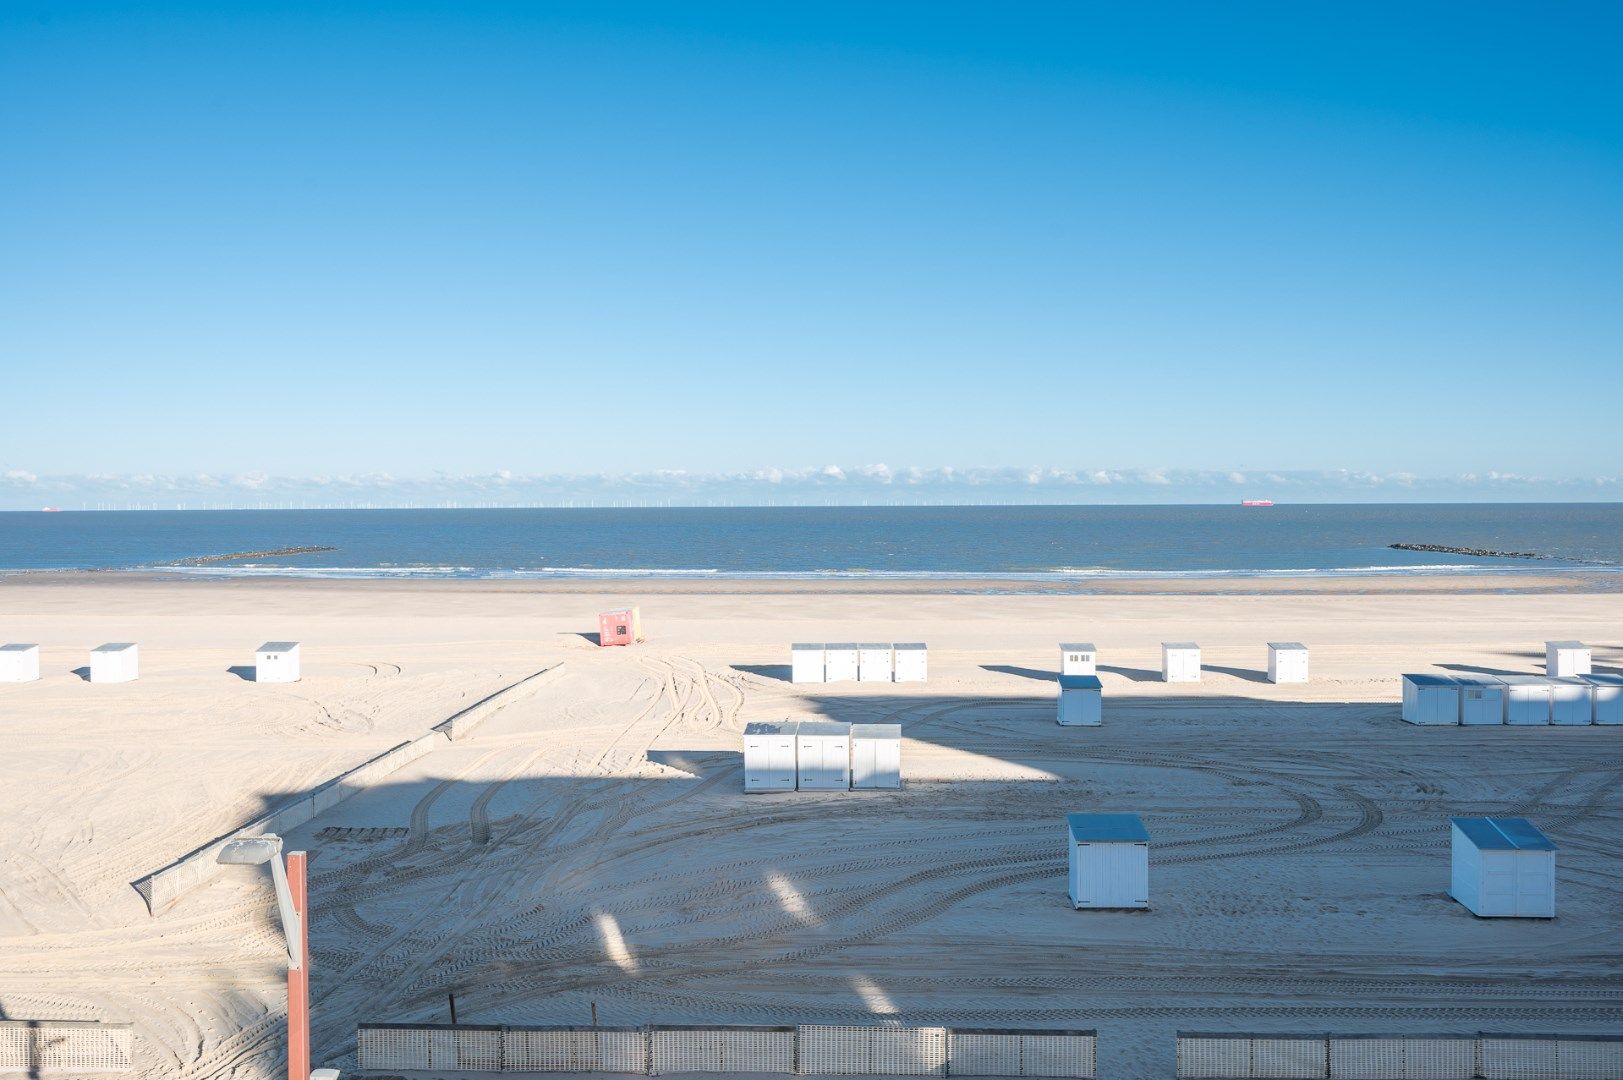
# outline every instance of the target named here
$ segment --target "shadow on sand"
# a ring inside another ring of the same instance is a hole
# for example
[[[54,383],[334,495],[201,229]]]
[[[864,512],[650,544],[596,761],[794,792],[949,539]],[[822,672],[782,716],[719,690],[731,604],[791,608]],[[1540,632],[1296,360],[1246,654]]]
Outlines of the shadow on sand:
[[[1436,665],[1446,670],[1469,674],[1500,675],[1517,675],[1536,674],[1531,672],[1477,665],[1446,663]]]
[[[1013,675],[1029,679],[1053,683],[1058,677],[1059,672],[1017,666],[1016,665],[981,665],[982,669],[987,671]]]
[[[288,848],[310,851],[313,967],[317,1063],[337,1062],[353,1046],[356,1022],[435,1020],[449,990],[475,1019],[498,1024],[547,996],[635,978],[613,954],[604,929],[629,901],[618,892],[650,874],[643,917],[652,920],[714,904],[704,889],[778,904],[800,930],[799,899],[772,881],[808,873],[802,852],[867,858],[871,826],[899,834],[937,828],[937,801],[968,822],[989,811],[974,800],[994,798],[997,820],[1054,832],[1066,811],[1109,801],[1133,810],[1143,793],[1136,779],[1115,793],[1106,767],[1180,769],[1206,766],[1186,745],[1156,752],[1155,710],[1201,709],[1201,743],[1222,731],[1249,739],[1263,711],[1288,719],[1306,705],[1322,715],[1326,730],[1359,733],[1398,762],[1404,737],[1433,742],[1443,734],[1402,725],[1396,705],[1302,703],[1288,689],[1254,696],[1158,694],[1107,706],[1103,728],[1056,729],[1051,692],[1021,685],[1007,696],[827,693],[807,696],[806,710],[832,720],[900,723],[906,738],[1016,765],[1052,769],[1059,782],[992,780],[929,787],[913,818],[895,812],[909,792],[743,794],[737,735],[705,734],[703,747],[646,750],[646,759],[675,773],[562,774],[529,760],[521,743],[507,765],[473,781],[461,775],[466,754],[500,747],[497,742],[454,743],[456,756],[359,788],[353,797],[287,831]],[[422,963],[437,981],[431,987],[376,981],[356,997],[357,972],[383,963],[394,932],[418,923],[445,959]],[[696,931],[692,942],[670,945],[659,961],[676,977],[704,977],[734,943]],[[245,912],[243,932],[278,938],[264,867],[220,869],[263,901]],[[711,858],[718,847],[745,861],[736,881],[693,874],[672,894],[660,881],[698,851]],[[845,1022],[865,1016],[866,998],[853,992],[807,1010],[815,1022]],[[1289,747],[1245,788],[1244,800],[1299,767]],[[952,903],[958,879],[922,878],[920,903]],[[539,869],[575,883],[539,904]],[[1062,905],[1065,875],[1060,866],[1034,870]],[[263,810],[299,802],[307,791],[262,792]],[[735,670],[782,680],[786,665],[735,665]],[[1195,793],[1159,807],[1209,814]],[[1139,683],[1159,679],[1157,671],[1102,667]],[[1533,737],[1508,727],[1483,734],[1509,744]],[[1051,683],[1053,672],[1016,667],[1004,673]],[[883,981],[883,968],[865,970],[860,955],[841,976],[856,972]],[[470,915],[459,890],[479,890],[485,899]],[[795,843],[749,839],[799,829]],[[1293,805],[1283,793],[1270,803],[1287,821]],[[632,860],[617,879],[605,868],[610,858]],[[627,922],[626,943],[640,948],[638,924]],[[1338,779],[1337,771],[1314,788],[1322,798]],[[879,904],[890,885],[880,884],[864,904]],[[852,822],[829,841],[830,820]],[[1326,820],[1319,830],[1328,837],[1344,825]],[[1352,820],[1359,809],[1349,803],[1335,811]],[[1188,724],[1163,730],[1193,739]],[[836,889],[828,903],[846,903],[846,893]]]
[[[1156,670],[1133,668],[1115,665],[1097,664],[1097,670],[1101,673],[1109,673],[1116,674],[1135,682],[1158,682],[1163,681],[1162,673]]]
[[[1248,669],[1206,664],[1203,670],[1228,675],[1246,681],[1256,683],[1266,683],[1268,680],[1265,672]]]
[[[760,665],[734,664],[729,666],[734,670],[742,673],[756,675],[764,678],[788,683],[792,681],[792,667],[787,664],[772,664]]]

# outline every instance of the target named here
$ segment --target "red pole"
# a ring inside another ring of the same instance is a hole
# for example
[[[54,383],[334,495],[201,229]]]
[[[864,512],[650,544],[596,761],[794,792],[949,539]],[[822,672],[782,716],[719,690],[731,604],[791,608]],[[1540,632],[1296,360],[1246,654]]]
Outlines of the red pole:
[[[303,962],[300,967],[288,966],[288,1080],[310,1080],[310,1059],[309,980],[310,959],[308,943],[308,928],[306,852],[288,852],[286,859],[286,868],[292,901],[299,920],[299,954]]]

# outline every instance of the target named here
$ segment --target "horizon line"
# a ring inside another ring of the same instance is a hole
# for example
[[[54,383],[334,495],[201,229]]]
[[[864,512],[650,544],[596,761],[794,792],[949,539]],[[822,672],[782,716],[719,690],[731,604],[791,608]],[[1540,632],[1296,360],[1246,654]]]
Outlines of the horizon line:
[[[1228,507],[1261,511],[1294,507],[1449,506],[1623,506],[1623,500],[1575,499],[1468,500],[1368,500],[1348,501],[1326,500],[1216,500],[1167,502],[1065,502],[1061,501],[979,502],[927,501],[905,502],[703,502],[566,500],[554,503],[417,503],[242,504],[199,506],[160,506],[155,504],[85,505],[78,507],[0,507],[0,514],[83,513],[168,513],[464,511],[485,510],[665,510],[748,509],[771,510],[822,509],[1022,509],[1038,507],[1076,509],[1126,509]]]

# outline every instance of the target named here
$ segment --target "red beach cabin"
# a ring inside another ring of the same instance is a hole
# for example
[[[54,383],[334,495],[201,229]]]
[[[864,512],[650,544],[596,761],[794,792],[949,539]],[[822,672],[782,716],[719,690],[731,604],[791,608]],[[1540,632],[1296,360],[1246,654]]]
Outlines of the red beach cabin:
[[[637,607],[599,614],[599,646],[626,645],[643,640],[640,623],[640,613]]]

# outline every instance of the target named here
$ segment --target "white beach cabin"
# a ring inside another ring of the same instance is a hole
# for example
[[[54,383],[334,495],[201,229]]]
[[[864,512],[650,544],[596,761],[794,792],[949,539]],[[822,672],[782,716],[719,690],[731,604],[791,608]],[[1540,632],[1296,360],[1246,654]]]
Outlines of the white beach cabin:
[[[1089,675],[1062,675],[1058,676],[1058,696],[1057,723],[1061,726],[1100,726],[1102,722],[1102,686],[1098,677]]]
[[[893,667],[892,646],[888,643],[862,643],[857,646],[858,654],[858,682],[893,682]]]
[[[1548,679],[1540,676],[1508,675],[1500,677],[1506,688],[1506,724],[1514,726],[1538,726],[1550,724],[1552,689]]]
[[[137,680],[139,672],[138,646],[133,643],[109,643],[96,647],[90,654],[90,683],[115,683]]]
[[[283,641],[263,643],[256,652],[255,681],[263,683],[290,683],[299,681],[301,677],[300,644],[296,642]]]
[[[825,648],[825,681],[831,683],[837,682],[856,681],[858,677],[858,646],[853,643],[828,644]]]
[[[1067,815],[1069,871],[1069,895],[1075,909],[1148,908],[1148,835],[1138,815],[1114,813],[1080,813]]]
[[[1593,724],[1593,703],[1592,686],[1581,677],[1548,678],[1551,699],[1550,724],[1560,726],[1587,726]]]
[[[0,645],[0,683],[20,683],[38,680],[40,671],[40,653],[38,644],[13,643]]]
[[[850,724],[830,721],[804,721],[799,724],[796,733],[797,786],[798,790],[848,790],[850,786]]]
[[[1179,682],[1197,682],[1201,680],[1201,656],[1198,644],[1191,642],[1171,642],[1162,644],[1162,662],[1163,680],[1168,683]]]
[[[797,790],[797,722],[785,722],[754,722],[746,724],[743,739],[744,791],[748,793]]]
[[[1273,683],[1307,683],[1309,679],[1309,655],[1307,647],[1300,643],[1269,642],[1268,647],[1268,680]]]
[[[1582,678],[1591,686],[1592,722],[1597,725],[1623,725],[1623,675],[1591,674]]]
[[[1504,684],[1499,678],[1489,675],[1460,675],[1453,680],[1459,685],[1460,702],[1459,723],[1466,726],[1498,726],[1505,724],[1505,710],[1506,690]]]
[[[1060,675],[1097,676],[1097,652],[1093,643],[1061,643],[1060,648],[1061,663]]]
[[[901,726],[896,724],[852,724],[850,730],[851,789],[896,789],[901,787]]]
[[[1584,676],[1591,673],[1592,660],[1590,647],[1579,641],[1547,641],[1546,646],[1546,675],[1552,677]]]
[[[823,683],[825,679],[825,646],[821,644],[798,643],[791,645],[791,682],[796,684],[807,683]]]
[[[1450,895],[1478,917],[1511,917],[1554,918],[1555,912],[1555,845],[1523,817],[1456,817],[1452,819],[1452,875]]]
[[[1417,725],[1457,725],[1460,721],[1461,686],[1454,678],[1425,674],[1407,674],[1402,676],[1402,720]]]
[[[928,675],[928,658],[927,645],[923,643],[897,643],[894,649],[895,681],[899,683],[906,682],[926,682]]]

